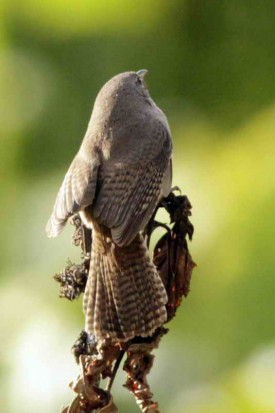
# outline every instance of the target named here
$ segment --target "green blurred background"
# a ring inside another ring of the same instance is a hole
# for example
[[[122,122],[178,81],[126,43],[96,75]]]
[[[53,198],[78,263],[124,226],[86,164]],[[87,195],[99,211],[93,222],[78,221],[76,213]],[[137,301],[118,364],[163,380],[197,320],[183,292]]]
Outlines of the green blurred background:
[[[87,125],[95,96],[101,86],[113,75],[128,70],[149,69],[147,80],[151,95],[168,116],[174,139],[174,185],[179,185],[192,202],[195,236],[190,250],[198,265],[193,276],[191,293],[179,311],[159,349],[150,381],[163,412],[214,413],[275,413],[275,308],[274,255],[275,217],[275,1],[204,0],[74,1],[1,0],[0,9],[0,85],[1,279],[1,321],[0,372],[1,410],[6,413],[42,413],[57,412],[72,396],[67,384],[78,372],[69,350],[83,324],[81,304],[58,299],[58,288],[51,276],[64,267],[67,259],[78,260],[80,252],[71,245],[69,226],[57,240],[47,240],[44,230],[59,184],[79,146]],[[138,411],[132,398],[121,385],[125,377],[121,374],[114,389],[116,402],[122,413]]]

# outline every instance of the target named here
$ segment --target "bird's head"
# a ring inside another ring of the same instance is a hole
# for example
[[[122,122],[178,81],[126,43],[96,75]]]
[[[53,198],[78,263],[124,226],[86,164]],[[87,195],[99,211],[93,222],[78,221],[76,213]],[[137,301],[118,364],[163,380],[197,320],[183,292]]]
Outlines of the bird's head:
[[[149,98],[149,94],[144,79],[145,75],[149,72],[145,69],[141,69],[136,72],[132,71],[122,73],[115,76],[108,81],[102,88],[98,94],[96,101],[102,104],[102,102],[108,102],[109,104],[120,103],[124,101],[128,105],[136,101],[138,97],[145,98]]]

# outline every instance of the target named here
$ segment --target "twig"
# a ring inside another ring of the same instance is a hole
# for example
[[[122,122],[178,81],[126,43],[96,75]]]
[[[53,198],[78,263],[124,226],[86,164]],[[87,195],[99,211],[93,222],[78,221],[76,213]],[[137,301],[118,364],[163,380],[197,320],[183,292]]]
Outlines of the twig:
[[[116,376],[118,370],[121,362],[124,356],[125,352],[125,350],[121,350],[119,355],[115,363],[112,373],[111,377],[109,379],[108,384],[106,390],[106,391],[110,393],[111,391],[112,386]]]

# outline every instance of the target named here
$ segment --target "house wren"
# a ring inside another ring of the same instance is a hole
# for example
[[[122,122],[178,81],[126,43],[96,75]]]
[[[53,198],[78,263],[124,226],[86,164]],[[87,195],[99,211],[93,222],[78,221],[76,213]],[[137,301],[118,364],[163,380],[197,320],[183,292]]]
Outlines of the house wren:
[[[49,237],[57,237],[71,215],[78,212],[85,226],[93,229],[93,234],[90,269],[84,296],[85,330],[100,340],[106,338],[125,341],[137,336],[149,336],[166,321],[166,308],[167,297],[164,287],[157,271],[151,260],[141,232],[148,222],[160,200],[171,191],[171,163],[172,141],[167,119],[151,98],[144,82],[145,69],[137,72],[125,72],[110,79],[101,89],[96,99],[88,128],[81,146],[70,167],[59,190],[52,214],[48,222],[46,230]]]

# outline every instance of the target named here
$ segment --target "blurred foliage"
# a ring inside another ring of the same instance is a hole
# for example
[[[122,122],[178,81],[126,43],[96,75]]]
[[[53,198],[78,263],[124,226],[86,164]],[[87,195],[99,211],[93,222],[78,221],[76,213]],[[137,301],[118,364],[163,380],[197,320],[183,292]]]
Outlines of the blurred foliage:
[[[149,69],[147,80],[151,95],[168,116],[174,139],[174,184],[180,185],[193,204],[195,235],[191,250],[198,267],[194,273],[190,294],[170,326],[171,332],[162,342],[151,378],[152,387],[165,412],[218,413],[270,413],[275,411],[274,387],[275,383],[274,295],[275,173],[275,87],[274,76],[275,10],[273,1],[156,0],[133,2],[128,0],[99,2],[94,0],[68,1],[1,0],[0,9],[0,137],[1,279],[2,338],[0,352],[0,384],[3,411],[40,412],[58,411],[59,405],[70,397],[69,391],[65,394],[66,383],[76,372],[69,350],[83,323],[81,303],[72,304],[59,300],[51,276],[64,266],[67,258],[77,259],[77,253],[70,243],[70,227],[56,240],[49,242],[43,233],[59,184],[84,135],[96,93],[106,80],[115,74],[127,70]],[[123,412],[129,411],[131,399],[116,385],[117,403]]]

